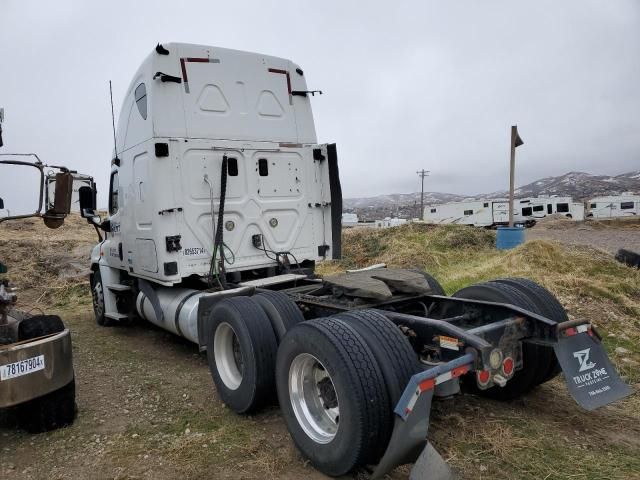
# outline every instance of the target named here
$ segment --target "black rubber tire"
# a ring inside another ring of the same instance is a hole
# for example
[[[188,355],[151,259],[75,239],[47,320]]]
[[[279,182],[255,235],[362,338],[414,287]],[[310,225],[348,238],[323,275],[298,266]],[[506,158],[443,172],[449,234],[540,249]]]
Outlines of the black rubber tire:
[[[561,323],[569,320],[568,316],[563,306],[551,292],[542,286],[532,280],[524,278],[506,278],[493,281],[495,282],[507,284],[519,289],[529,297],[536,305],[541,315],[557,323]],[[552,359],[549,367],[546,372],[541,371],[537,384],[541,384],[555,377],[561,372],[561,368],[558,362],[552,347],[542,347]]]
[[[278,345],[286,333],[298,323],[304,321],[304,316],[298,307],[289,296],[282,292],[276,291],[266,291],[255,295],[252,297],[262,308],[268,317],[277,339]]]
[[[75,400],[75,379],[66,385],[66,386],[42,396],[21,404],[17,408],[18,424],[30,433],[38,433],[48,431],[66,426],[73,423],[77,410]]]
[[[291,436],[297,447],[320,472],[332,476],[343,475],[366,464],[377,463],[379,446],[393,420],[391,407],[384,383],[384,378],[373,353],[361,335],[345,321],[337,318],[323,318],[303,322],[297,325],[286,334],[279,348],[276,369],[276,383],[281,410]],[[294,413],[289,394],[289,377],[290,367],[294,359],[302,353],[313,355],[329,373],[339,400],[340,418],[336,434],[328,443],[322,444],[313,440],[301,427]]]
[[[61,332],[65,329],[64,324],[60,317],[55,315],[36,315],[23,319],[18,325],[18,337],[19,341],[29,340],[48,335]]]
[[[414,374],[422,371],[418,358],[409,341],[396,325],[381,313],[370,310],[355,310],[332,316],[346,322],[354,328],[363,338],[374,354],[384,377],[392,407],[395,407],[409,380]]]
[[[513,377],[508,381],[505,387],[495,386],[482,391],[477,385],[474,371],[463,377],[463,386],[465,391],[498,400],[511,400],[519,397],[530,391],[538,385],[536,381],[540,370],[547,372],[551,362],[551,358],[543,347],[529,343],[523,342],[522,346],[523,356],[523,368],[515,373]],[[499,283],[483,283],[463,288],[455,293],[452,297],[512,304],[519,307],[535,312],[537,307],[524,295],[517,289],[508,285]]]
[[[93,308],[96,322],[99,326],[108,327],[113,325],[113,320],[106,317],[105,315],[104,290],[104,285],[101,278],[100,271],[96,270],[92,275],[91,280],[91,288]]]
[[[342,313],[332,316],[349,324],[360,334],[371,350],[381,371],[384,380],[392,411],[399,400],[412,375],[421,371],[417,356],[408,340],[396,325],[379,312],[368,310],[361,310]],[[387,448],[393,427],[392,422],[384,428],[381,440],[378,444],[377,456],[381,457]]]
[[[616,260],[630,267],[640,268],[640,254],[626,249],[619,249],[615,256]]]
[[[272,402],[275,397],[274,372],[277,352],[277,345],[276,338],[268,318],[262,308],[251,297],[239,296],[221,300],[212,310],[210,324],[212,330],[208,336],[207,349],[207,355],[210,372],[220,397],[227,406],[237,413],[244,413],[253,411],[264,405]],[[234,389],[228,387],[220,376],[216,363],[214,346],[216,330],[224,323],[230,325],[236,336],[243,362],[241,383]]]

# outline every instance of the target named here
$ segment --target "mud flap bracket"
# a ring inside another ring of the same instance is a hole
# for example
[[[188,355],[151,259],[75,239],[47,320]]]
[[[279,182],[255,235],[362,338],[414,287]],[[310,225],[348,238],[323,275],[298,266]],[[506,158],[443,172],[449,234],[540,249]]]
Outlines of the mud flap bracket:
[[[456,359],[414,375],[408,383],[394,410],[396,415],[393,432],[386,451],[372,474],[372,479],[380,478],[398,465],[415,462],[410,476],[411,480],[427,478],[437,480],[448,480],[456,477],[445,461],[427,440],[431,406],[436,386],[444,384],[450,381],[457,381],[458,377],[469,371],[474,361],[474,355],[466,354]],[[429,476],[424,476],[427,471]]]

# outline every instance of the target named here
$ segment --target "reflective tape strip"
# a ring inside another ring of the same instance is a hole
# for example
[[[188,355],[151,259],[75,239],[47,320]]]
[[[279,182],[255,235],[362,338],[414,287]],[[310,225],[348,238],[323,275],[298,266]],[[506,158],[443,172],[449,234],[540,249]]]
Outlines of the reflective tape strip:
[[[429,379],[425,380],[419,384],[419,388],[420,392],[423,392],[430,389],[434,388],[436,381],[435,379]]]
[[[451,371],[450,371],[436,377],[435,382],[437,385],[445,382],[450,380],[454,377],[453,376]]]
[[[409,401],[405,409],[405,414],[410,414],[418,399],[422,391],[418,388],[415,392],[414,394]]]
[[[591,329],[591,325],[589,324],[583,324],[576,327],[571,327],[564,330],[564,334],[567,336],[572,336],[576,335],[580,333],[587,333],[592,336]]]
[[[448,376],[448,379],[459,376],[469,371],[474,361],[474,356],[470,353],[446,363],[436,366],[417,374],[413,375],[409,381],[400,399],[394,409],[394,413],[399,415],[404,421],[413,409],[421,393],[431,390],[435,387],[437,379],[440,375]]]
[[[180,63],[183,83],[184,85],[185,93],[190,93],[186,67],[186,62],[193,63],[220,63],[220,59],[210,58],[184,57],[180,59]]]

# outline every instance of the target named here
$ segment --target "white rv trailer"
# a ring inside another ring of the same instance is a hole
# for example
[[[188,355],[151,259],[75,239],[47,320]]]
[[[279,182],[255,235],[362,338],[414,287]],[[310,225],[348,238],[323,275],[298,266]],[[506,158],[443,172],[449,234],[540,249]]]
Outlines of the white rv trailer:
[[[483,199],[469,201],[430,205],[425,208],[424,215],[424,219],[425,223],[470,225],[482,227],[488,227],[496,225],[507,224],[509,219],[508,201],[504,200],[495,200]]]
[[[375,221],[375,228],[387,228],[396,227],[408,223],[408,219],[386,217],[385,219]]]
[[[543,218],[548,215],[559,214],[578,221],[584,220],[584,205],[580,202],[574,202],[572,197],[528,197],[515,200],[515,210],[514,214],[516,219],[526,219],[533,220]]]
[[[342,216],[342,226],[345,227],[353,227],[358,226],[358,222],[359,220],[357,214],[353,213],[343,213]]]
[[[508,200],[490,200],[484,199],[427,206],[424,213],[425,222],[430,223],[471,225],[481,227],[488,227],[507,224],[509,220]],[[514,222],[524,224],[528,226],[535,224],[536,220],[552,214],[561,214],[576,220],[584,220],[584,205],[574,201],[569,197],[541,197],[539,198],[526,198],[514,200]]]
[[[640,195],[635,195],[628,192],[617,196],[606,196],[593,198],[589,202],[589,210],[588,217],[599,218],[622,217],[628,217],[635,216],[640,214]]]

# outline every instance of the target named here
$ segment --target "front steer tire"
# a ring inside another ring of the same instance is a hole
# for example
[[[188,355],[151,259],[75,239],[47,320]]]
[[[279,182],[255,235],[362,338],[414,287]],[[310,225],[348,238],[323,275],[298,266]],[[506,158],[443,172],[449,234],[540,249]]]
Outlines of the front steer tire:
[[[382,373],[374,355],[362,336],[345,321],[337,318],[323,318],[304,322],[297,325],[287,333],[279,347],[276,368],[276,384],[281,410],[291,436],[297,447],[319,471],[332,476],[343,475],[366,464],[376,463],[378,459],[379,444],[383,441],[386,429],[391,420],[392,412]]]
[[[104,286],[99,269],[92,274],[91,280],[92,300],[94,313],[96,322],[99,326],[108,327],[113,325],[113,321],[105,316],[106,311],[105,307],[104,292]]]
[[[274,373],[277,350],[277,341],[269,320],[262,308],[251,297],[240,296],[221,300],[211,311],[210,332],[207,343],[207,357],[210,371],[218,393],[223,402],[236,413],[245,413],[256,410],[264,405],[272,402],[275,397]]]

